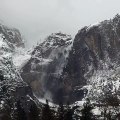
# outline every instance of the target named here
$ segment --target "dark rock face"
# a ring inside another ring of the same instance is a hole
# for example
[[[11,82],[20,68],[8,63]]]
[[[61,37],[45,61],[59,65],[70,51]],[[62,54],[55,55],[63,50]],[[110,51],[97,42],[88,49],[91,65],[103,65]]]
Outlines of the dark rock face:
[[[89,27],[85,27],[79,31],[74,40],[72,50],[71,50],[68,58],[68,62],[63,71],[62,78],[63,81],[65,86],[63,89],[64,91],[68,88],[66,87],[71,87],[71,90],[67,90],[67,92],[65,96],[68,96],[68,100],[74,101],[79,100],[83,97],[80,97],[87,92],[83,87],[84,86],[88,84],[87,82],[89,78],[93,75],[94,71],[101,70],[102,70],[104,66],[103,65],[102,63],[106,63],[108,65],[109,69],[113,69],[114,67],[114,65],[118,65],[120,61],[119,59],[120,47],[120,16],[118,15],[112,20],[104,21],[97,25],[96,25]],[[74,93],[72,92],[76,91],[80,94],[77,94],[76,96],[76,92]]]
[[[74,102],[78,100],[80,100],[86,95],[88,90],[83,87],[89,84],[88,80],[90,79],[97,70],[102,70],[104,67],[103,63],[107,64],[108,68],[110,69],[114,69],[114,66],[119,65],[120,59],[119,61],[120,50],[119,52],[120,44],[120,16],[116,15],[113,19],[109,20],[106,20],[96,25],[88,26],[90,27],[85,27],[80,30],[75,37],[72,48],[67,54],[69,54],[66,59],[65,55],[62,53],[66,53],[65,49],[66,47],[66,43],[71,43],[65,41],[70,41],[70,37],[64,40],[59,38],[66,35],[58,33],[57,34],[49,36],[47,40],[41,44],[36,47],[32,53],[32,57],[31,59],[26,66],[24,66],[22,73],[22,78],[29,83],[32,87],[37,96],[46,98],[46,96],[51,94],[53,102],[61,102],[59,101],[68,102],[66,101]],[[46,59],[47,63],[48,64],[44,64]],[[51,43],[52,39],[54,42]],[[57,52],[59,51],[57,50],[61,51],[63,52]]]

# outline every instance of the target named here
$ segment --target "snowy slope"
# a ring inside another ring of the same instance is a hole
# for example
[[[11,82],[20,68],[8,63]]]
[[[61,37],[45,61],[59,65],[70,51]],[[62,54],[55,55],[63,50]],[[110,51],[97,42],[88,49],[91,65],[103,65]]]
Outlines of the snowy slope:
[[[25,66],[26,63],[30,60],[31,56],[30,52],[29,54],[28,52],[29,51],[27,51],[23,48],[19,47],[21,48],[16,48],[16,49],[12,56],[13,62],[17,69],[19,70],[24,66]]]

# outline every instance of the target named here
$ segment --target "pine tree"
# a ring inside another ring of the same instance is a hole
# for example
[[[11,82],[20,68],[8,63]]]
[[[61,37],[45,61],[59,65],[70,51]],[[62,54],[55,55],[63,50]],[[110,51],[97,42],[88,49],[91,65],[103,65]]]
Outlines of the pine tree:
[[[4,79],[4,77],[1,73],[0,75],[0,81],[3,81]]]
[[[110,111],[109,111],[107,115],[106,114],[107,120],[112,120],[112,115]]]
[[[29,115],[30,120],[40,120],[39,114],[39,110],[36,105],[37,104],[33,104],[32,106],[31,104]]]
[[[27,117],[25,112],[21,105],[21,102],[19,101],[17,101],[17,106],[16,104],[17,109],[16,113],[17,112],[16,120],[27,120]]]
[[[0,120],[12,120],[9,114],[3,112],[3,113],[0,114]]]
[[[80,116],[79,113],[80,115],[80,111],[79,108],[78,110],[79,106],[73,106],[72,109],[74,111],[73,114],[73,120],[80,120]]]
[[[51,110],[49,104],[48,105],[48,100],[46,100],[46,103],[42,109],[42,114],[41,119],[44,120],[55,120],[55,114],[54,110]]]
[[[60,103],[57,111],[57,120],[63,120],[65,112],[64,114],[65,111],[64,108],[63,103]]]
[[[4,103],[0,109],[0,120],[12,120],[11,117],[11,110],[9,105],[5,103]]]
[[[73,116],[72,118],[73,114],[73,113],[72,109],[71,109],[67,110],[67,111],[64,117],[64,120],[73,120]]]
[[[86,104],[85,102],[84,107],[81,111],[82,117],[81,115],[81,120],[94,120],[93,115],[91,111],[93,108],[93,106],[91,104],[89,99],[86,99]]]
[[[66,108],[66,109],[64,117],[64,120],[73,120],[73,116],[74,112],[71,108],[68,102]]]

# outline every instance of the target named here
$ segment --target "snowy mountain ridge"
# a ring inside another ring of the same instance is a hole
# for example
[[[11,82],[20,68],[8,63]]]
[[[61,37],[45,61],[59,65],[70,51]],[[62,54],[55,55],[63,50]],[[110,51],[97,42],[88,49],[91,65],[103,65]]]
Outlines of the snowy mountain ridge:
[[[106,93],[109,97],[114,93],[119,95],[117,91],[119,91],[119,73],[119,68],[120,58],[119,60],[120,53],[119,49],[120,45],[120,16],[116,15],[113,19],[103,21],[93,25],[87,26],[78,31],[73,42],[70,36],[60,33],[56,33],[51,35],[42,43],[36,46],[32,53],[32,57],[28,63],[23,67],[22,77],[26,81],[32,86],[35,92],[37,91],[36,95],[45,98],[52,99],[54,102],[71,100],[71,102],[82,100],[85,96],[93,99],[103,101],[99,97],[103,94],[102,96],[103,100]],[[36,80],[32,79],[35,78]],[[65,36],[65,41],[64,39]]]
[[[67,58],[69,54],[70,48],[71,50],[72,43],[73,41],[71,36],[60,32],[58,33],[54,33],[47,37],[43,43],[39,44],[36,46],[31,54],[31,58],[27,64],[23,67],[22,72],[22,77],[26,82],[32,86],[33,90],[36,94],[38,97],[45,96],[43,97],[52,100],[51,92],[49,91],[53,90],[52,91],[54,90],[54,86],[57,81],[55,81],[56,78],[60,78],[59,77],[63,70],[63,68],[67,62]],[[48,88],[48,83],[50,78],[51,79],[51,83],[49,83],[50,84]],[[29,77],[30,75],[30,79]],[[53,81],[55,82],[52,82]]]
[[[30,51],[25,51],[23,46],[23,40],[20,44],[20,38],[16,36],[18,38],[18,43],[14,41],[14,37],[10,37],[11,35],[10,30],[7,30],[7,34],[3,32],[3,28],[1,29],[2,31],[0,39],[1,46],[0,46],[2,58],[8,59],[6,58],[12,59],[14,68],[21,72],[22,79],[29,85],[31,86],[34,93],[39,99],[43,98],[48,99],[57,103],[58,102],[63,100],[63,102],[70,100],[71,103],[81,100],[86,97],[91,98],[94,102],[94,100],[98,101],[98,100],[102,102],[105,98],[103,97],[108,95],[108,97],[115,96],[117,93],[117,97],[119,100],[119,94],[120,86],[119,88],[120,82],[119,69],[120,58],[119,60],[120,53],[119,49],[120,45],[120,16],[116,15],[113,19],[103,21],[99,23],[87,26],[78,31],[77,35],[76,35],[74,41],[71,36],[60,32],[52,34],[46,38],[44,42],[38,44]],[[14,35],[18,35],[17,33],[11,34]],[[7,40],[8,37],[11,40]]]
[[[31,87],[25,82],[23,80],[21,77],[19,70],[15,65],[17,65],[13,63],[16,62],[13,60],[15,52],[17,53],[17,57],[20,57],[18,55],[18,53],[21,51],[17,49],[23,49],[23,42],[20,34],[20,37],[19,35],[19,31],[15,29],[10,29],[9,28],[2,25],[2,28],[0,25],[0,94],[0,112],[4,113],[0,115],[0,119],[5,116],[9,116],[8,115],[6,112],[6,111],[10,111],[10,116],[14,119],[15,115],[16,105],[18,102],[19,101],[22,107],[26,112],[28,115],[31,105],[38,103],[37,99],[33,95]],[[16,61],[20,63],[22,61]],[[11,34],[11,30],[12,30],[12,37]],[[21,66],[20,64],[19,68]],[[10,33],[7,32],[9,31]],[[17,33],[18,31],[18,35]],[[16,51],[17,50],[19,51]],[[16,59],[18,60],[17,58]]]

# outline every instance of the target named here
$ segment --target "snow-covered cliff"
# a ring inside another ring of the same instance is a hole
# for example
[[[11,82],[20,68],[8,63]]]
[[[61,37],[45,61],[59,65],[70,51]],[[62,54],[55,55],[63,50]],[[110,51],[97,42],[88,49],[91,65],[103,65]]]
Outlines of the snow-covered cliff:
[[[58,79],[59,79],[61,74],[62,74],[63,68],[67,63],[67,58],[72,45],[72,39],[70,35],[68,35],[61,33],[54,33],[47,37],[45,41],[42,43],[37,45],[34,49],[31,54],[32,56],[28,63],[23,67],[22,72],[22,77],[26,82],[32,86],[33,90],[38,97],[46,98],[51,100],[53,92],[55,92],[57,88],[57,83],[59,86]]]
[[[23,81],[19,72],[15,65],[13,59],[16,52],[16,54],[19,52],[15,51],[19,49],[19,48],[23,49],[24,44],[23,43],[21,36],[18,30],[16,29],[8,29],[10,28],[3,26],[5,25],[0,25],[0,112],[2,113],[0,117],[1,118],[4,114],[5,116],[5,111],[10,111],[9,113],[12,118],[16,117],[15,116],[14,113],[16,109],[16,104],[18,101],[22,104],[21,105],[26,112],[27,115],[29,110],[32,104],[35,104],[35,100],[37,103],[37,99],[34,96],[31,88],[28,84]],[[17,57],[19,57],[18,55]]]
[[[36,46],[32,52],[32,56],[28,63],[23,67],[22,72],[22,78],[28,83],[32,86],[33,90],[38,97],[47,98],[52,98],[53,101],[68,101],[72,102],[80,100],[86,96],[93,98],[94,100],[100,97],[101,93],[104,93],[105,87],[108,91],[109,87],[113,86],[109,92],[111,95],[115,89],[115,91],[119,90],[119,77],[115,77],[119,75],[116,72],[118,71],[120,60],[119,58],[120,54],[120,16],[116,15],[113,19],[108,20],[82,28],[77,34],[73,42],[70,36],[65,34],[60,33],[56,33],[51,35],[42,43]],[[115,74],[112,77],[111,74]]]

